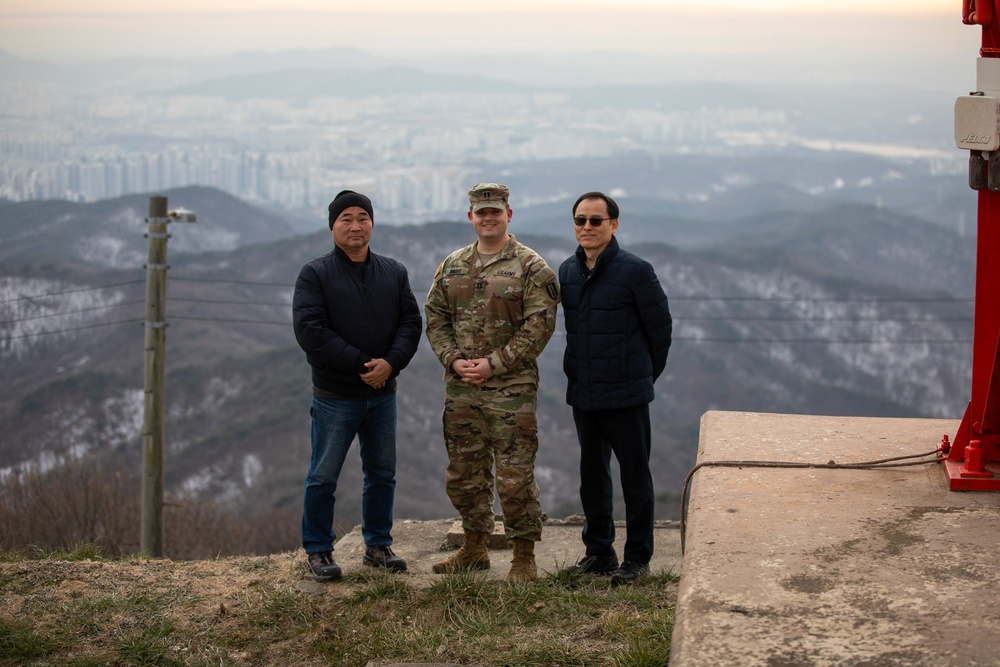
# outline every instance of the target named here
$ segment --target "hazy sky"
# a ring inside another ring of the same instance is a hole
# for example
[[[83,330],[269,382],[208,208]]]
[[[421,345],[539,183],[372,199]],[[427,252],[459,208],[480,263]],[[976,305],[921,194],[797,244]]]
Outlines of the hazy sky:
[[[179,57],[294,48],[318,49],[333,46],[350,46],[390,55],[418,52],[581,51],[617,51],[710,53],[785,52],[826,49],[892,51],[915,48],[952,55],[966,52],[972,69],[981,30],[961,23],[961,0],[506,0],[502,3],[482,0],[352,0],[175,0],[158,3],[112,0],[0,0],[0,48],[22,57],[61,61],[142,55]]]
[[[859,10],[886,14],[956,10],[961,4],[959,0],[813,0],[799,0],[505,0],[503,6],[508,9],[597,6],[623,8],[651,8],[668,9],[685,7],[699,9],[726,7],[763,11],[773,10],[811,12],[832,10],[837,11]],[[171,0],[168,11],[226,11],[301,10],[358,11],[360,4],[358,0],[348,2],[333,0]],[[132,0],[89,0],[82,9],[79,0],[4,0],[4,14],[32,13],[87,13],[125,12],[140,14],[154,13],[165,9],[164,5],[152,10],[147,3],[136,3]],[[423,0],[417,10],[423,12],[494,11],[498,4],[495,0]],[[411,0],[365,0],[364,9],[412,10],[416,3]]]

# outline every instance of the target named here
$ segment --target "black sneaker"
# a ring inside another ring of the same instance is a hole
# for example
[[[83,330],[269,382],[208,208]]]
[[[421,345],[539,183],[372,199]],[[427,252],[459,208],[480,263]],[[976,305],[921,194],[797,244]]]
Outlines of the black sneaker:
[[[617,570],[619,563],[617,556],[613,554],[609,556],[596,556],[588,555],[583,557],[576,565],[570,566],[567,570],[574,572],[578,572],[590,574],[609,574]]]
[[[342,574],[341,569],[335,562],[331,551],[322,551],[308,554],[307,562],[311,578],[320,581],[331,581],[341,579]]]
[[[639,578],[649,572],[649,568],[648,564],[643,564],[632,561],[625,560],[616,571],[612,574],[611,581],[612,585],[632,584]]]
[[[368,566],[380,568],[395,572],[402,572],[407,570],[407,565],[405,560],[395,554],[389,546],[367,546],[365,552],[363,559],[363,563]]]

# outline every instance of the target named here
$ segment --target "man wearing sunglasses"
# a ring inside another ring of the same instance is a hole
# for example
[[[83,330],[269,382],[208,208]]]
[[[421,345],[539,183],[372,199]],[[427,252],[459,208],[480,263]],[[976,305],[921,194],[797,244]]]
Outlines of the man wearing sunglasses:
[[[446,492],[462,519],[464,543],[456,553],[432,566],[434,573],[489,569],[488,540],[494,529],[494,477],[507,535],[511,538],[513,558],[508,581],[529,581],[538,576],[533,547],[541,537],[542,526],[539,493],[533,472],[538,447],[536,401],[539,377],[536,359],[554,332],[559,293],[555,273],[540,255],[515,239],[507,230],[512,214],[507,186],[482,182],[470,188],[468,217],[478,240],[450,254],[437,269],[425,305],[427,338],[444,368],[445,391],[443,431],[449,461],[446,471]]]
[[[580,448],[581,500],[585,516],[582,538],[586,554],[572,569],[592,574],[611,574],[612,585],[629,584],[648,572],[653,551],[654,491],[649,465],[651,442],[649,404],[654,398],[654,383],[664,370],[671,341],[672,321],[666,296],[650,263],[620,248],[614,235],[619,225],[619,207],[611,197],[597,191],[582,194],[573,206],[573,221],[578,247],[574,255],[564,261],[558,270],[567,336],[563,367],[568,378],[567,403],[572,406]],[[621,564],[614,550],[613,493],[610,460],[612,451],[618,460],[626,513],[626,540]]]

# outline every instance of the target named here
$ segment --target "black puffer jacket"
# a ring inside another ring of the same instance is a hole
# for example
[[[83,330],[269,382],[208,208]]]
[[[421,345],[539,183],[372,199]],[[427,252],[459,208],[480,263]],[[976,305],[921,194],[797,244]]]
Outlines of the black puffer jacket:
[[[588,411],[620,409],[651,402],[654,396],[653,384],[664,370],[671,342],[672,322],[667,299],[651,265],[644,260],[620,248],[613,236],[610,243],[599,256],[592,271],[585,273],[586,256],[582,248],[561,264],[559,274],[567,337],[563,366],[568,379],[567,404]]]
[[[293,300],[293,325],[297,342],[304,351],[311,366],[313,387],[343,396],[360,398],[393,393],[396,388],[396,377],[414,356],[422,331],[422,321],[418,305],[410,287],[406,268],[396,260],[369,251],[369,259],[362,269],[358,268],[340,248],[336,247],[332,251],[307,263],[301,270],[295,285]],[[384,358],[393,368],[390,378],[381,389],[371,388],[359,378],[366,370],[364,364],[374,358]]]

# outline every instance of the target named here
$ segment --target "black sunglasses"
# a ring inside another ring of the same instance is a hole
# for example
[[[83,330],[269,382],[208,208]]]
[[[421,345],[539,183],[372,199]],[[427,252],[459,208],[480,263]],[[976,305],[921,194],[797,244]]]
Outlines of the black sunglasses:
[[[582,227],[589,222],[592,227],[600,227],[605,220],[610,220],[613,218],[607,217],[586,217],[580,216],[572,219],[576,227]]]

